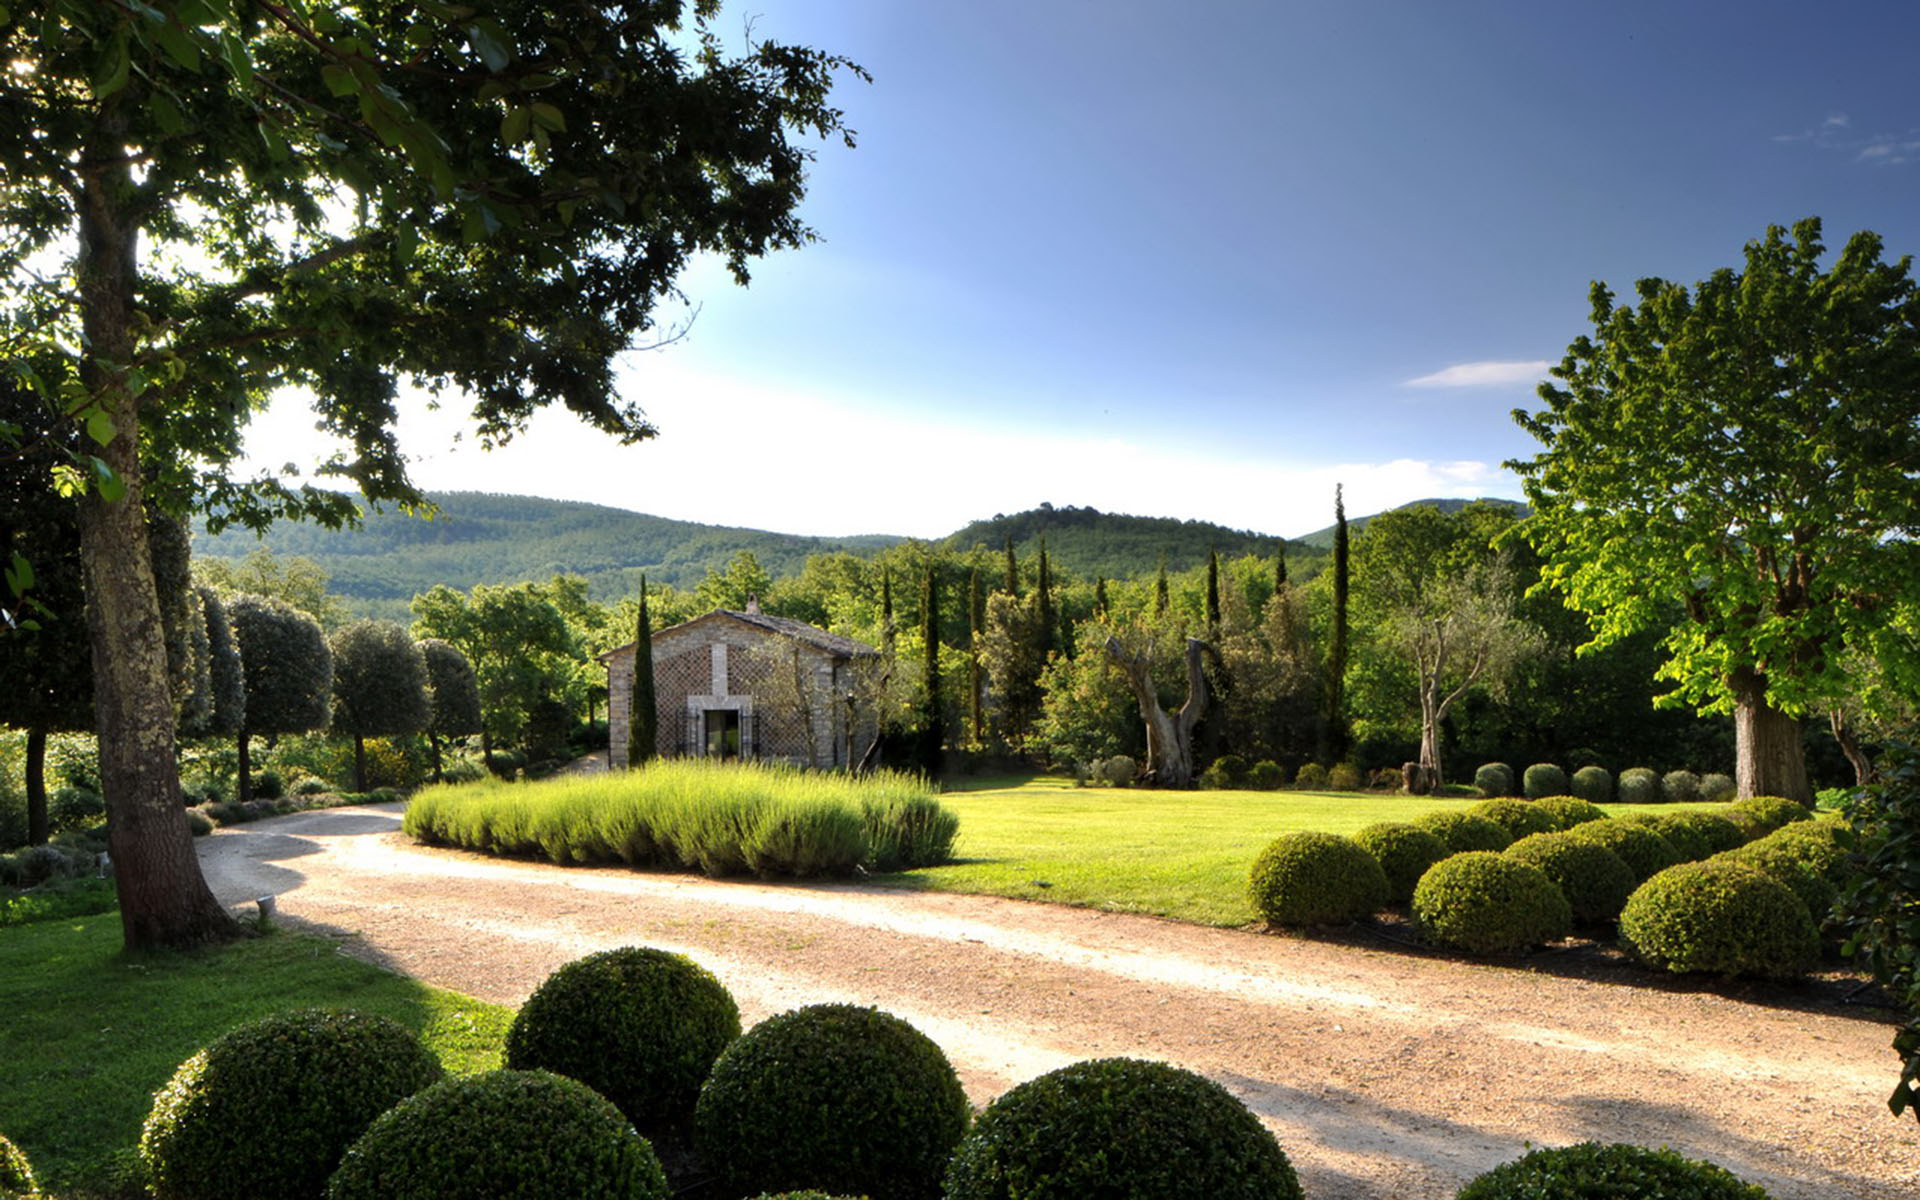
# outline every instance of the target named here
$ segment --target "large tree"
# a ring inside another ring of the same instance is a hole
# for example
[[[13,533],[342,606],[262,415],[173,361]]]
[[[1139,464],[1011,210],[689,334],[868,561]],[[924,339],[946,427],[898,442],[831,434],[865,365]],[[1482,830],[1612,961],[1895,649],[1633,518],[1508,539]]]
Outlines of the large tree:
[[[425,638],[418,642],[427,676],[429,712],[426,729],[436,782],[443,781],[441,741],[482,731],[483,724],[477,680],[472,665],[458,648],[439,638]]]
[[[427,673],[423,654],[402,626],[390,621],[361,620],[347,626],[331,638],[333,665],[332,731],[350,735],[354,744],[354,791],[367,791],[365,738],[409,734],[426,729],[430,716]]]
[[[1534,512],[1525,530],[1545,558],[1542,579],[1592,618],[1602,646],[1655,623],[1676,602],[1688,616],[1666,635],[1663,676],[1677,684],[1673,698],[1736,718],[1738,792],[1813,799],[1802,746],[1802,718],[1851,687],[1845,668],[1850,650],[1868,652],[1908,682],[1920,671],[1902,639],[1887,636],[1891,617],[1920,594],[1920,309],[1908,258],[1885,263],[1877,235],[1857,233],[1826,268],[1820,222],[1810,219],[1747,244],[1744,270],[1721,269],[1691,288],[1652,277],[1637,284],[1638,306],[1619,305],[1602,283],[1591,289],[1593,333],[1576,339],[1539,394],[1546,408],[1514,415],[1544,446],[1533,458],[1507,464],[1522,474]]]
[[[538,705],[550,699],[570,674],[579,650],[570,628],[541,585],[526,583],[500,586],[478,585],[467,595],[441,584],[411,601],[414,637],[443,639],[458,648],[468,659],[477,677],[483,715],[481,731],[483,754],[490,768],[495,745],[521,743]]]
[[[227,608],[246,686],[244,708],[236,736],[238,797],[242,802],[252,799],[250,749],[252,736],[306,732],[326,728],[330,717],[333,688],[333,655],[324,633],[313,617],[269,596],[240,595]]]
[[[158,601],[143,532],[145,499],[257,524],[292,512],[343,521],[354,504],[346,495],[229,478],[247,415],[286,384],[310,388],[321,426],[349,443],[332,467],[372,498],[418,502],[392,431],[402,381],[465,393],[483,445],[509,439],[536,409],[556,401],[623,441],[652,435],[642,412],[614,395],[613,359],[655,325],[655,308],[694,253],[713,252],[743,281],[754,257],[809,238],[796,214],[810,151],[799,137],[841,133],[841,115],[826,99],[843,61],[809,50],[764,43],[732,56],[709,29],[718,1],[570,4],[501,0],[484,6],[376,0],[345,6],[293,0],[21,0],[0,7],[1,258],[7,266],[0,321],[13,367],[91,439],[75,468],[92,486],[80,507],[103,780],[127,943],[190,945],[237,931],[201,880],[180,804]]]

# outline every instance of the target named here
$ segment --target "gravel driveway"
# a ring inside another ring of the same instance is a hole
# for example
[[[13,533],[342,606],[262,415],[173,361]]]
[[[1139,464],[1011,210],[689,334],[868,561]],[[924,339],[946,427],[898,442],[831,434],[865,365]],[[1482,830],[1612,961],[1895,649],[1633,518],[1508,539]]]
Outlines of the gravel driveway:
[[[944,1047],[977,1105],[1031,1076],[1081,1058],[1126,1055],[1167,1060],[1209,1075],[1242,1099],[1276,1132],[1315,1200],[1444,1200],[1471,1176],[1535,1147],[1592,1139],[1662,1145],[1720,1163],[1783,1200],[1911,1200],[1920,1194],[1920,1126],[1885,1109],[1896,1070],[1890,1013],[1831,1003],[1822,989],[1756,989],[1753,999],[1675,988],[1639,988],[1573,972],[1463,963],[1405,953],[1016,901],[850,885],[777,885],[504,861],[415,846],[399,832],[399,805],[308,812],[223,831],[201,841],[201,859],[217,895],[232,904],[275,893],[281,917],[347,938],[350,951],[439,986],[513,1006],[558,965],[594,950],[636,943],[684,952],[709,967],[733,992],[748,1024],[789,1007],[831,1000],[875,1005],[906,1018]]]

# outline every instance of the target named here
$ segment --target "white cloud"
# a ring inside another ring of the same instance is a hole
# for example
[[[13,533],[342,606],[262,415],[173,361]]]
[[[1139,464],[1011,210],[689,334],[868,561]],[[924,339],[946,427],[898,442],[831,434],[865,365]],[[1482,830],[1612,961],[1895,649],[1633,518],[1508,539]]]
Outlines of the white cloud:
[[[1553,364],[1546,360],[1532,361],[1487,361],[1457,364],[1433,373],[1405,381],[1404,387],[1458,387],[1502,386],[1534,383],[1544,379]]]
[[[1848,128],[1850,124],[1850,119],[1846,113],[1836,113],[1828,116],[1823,123],[1823,128]]]

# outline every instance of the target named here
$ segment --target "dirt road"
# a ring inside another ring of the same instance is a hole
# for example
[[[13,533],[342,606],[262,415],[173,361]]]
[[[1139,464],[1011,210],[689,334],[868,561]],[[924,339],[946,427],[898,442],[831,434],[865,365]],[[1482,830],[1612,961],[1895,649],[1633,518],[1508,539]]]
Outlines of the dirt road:
[[[1315,1200],[1444,1200],[1471,1176],[1534,1147],[1592,1139],[1662,1145],[1720,1163],[1783,1200],[1909,1200],[1920,1193],[1920,1126],[1885,1109],[1895,1070],[1889,1014],[1768,988],[1764,1003],[1705,992],[1645,988],[1521,967],[1466,964],[1395,952],[1031,903],[844,885],[774,885],[499,861],[415,846],[399,832],[397,805],[305,813],[221,832],[202,841],[201,857],[217,893],[231,904],[274,893],[281,916],[348,937],[351,951],[443,987],[516,1005],[557,965],[598,949],[638,943],[687,953],[714,971],[735,994],[747,1023],[800,1004],[840,1000],[877,1006],[906,1018],[943,1045],[977,1104],[1041,1072],[1081,1058],[1126,1055],[1167,1060],[1214,1077],[1274,1129]]]

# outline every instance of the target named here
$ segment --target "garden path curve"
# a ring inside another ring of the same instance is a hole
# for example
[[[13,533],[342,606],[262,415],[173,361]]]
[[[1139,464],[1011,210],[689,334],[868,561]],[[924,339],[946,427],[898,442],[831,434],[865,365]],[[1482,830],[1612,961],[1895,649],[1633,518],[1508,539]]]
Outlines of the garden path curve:
[[[1035,903],[844,884],[767,884],[496,860],[415,845],[398,831],[399,807],[392,805],[307,812],[222,831],[201,841],[201,858],[217,895],[232,905],[274,893],[281,917],[343,937],[346,950],[435,984],[501,1004],[516,1005],[556,966],[594,950],[639,943],[687,953],[714,971],[736,996],[747,1024],[799,1004],[834,1001],[875,1005],[908,1019],[944,1047],[977,1104],[1036,1074],[1081,1058],[1126,1055],[1167,1060],[1210,1075],[1249,1105],[1279,1136],[1315,1200],[1445,1200],[1469,1177],[1535,1147],[1592,1139],[1662,1145],[1720,1163],[1785,1200],[1909,1200],[1920,1193],[1920,1128],[1884,1107],[1896,1070],[1886,1013],[1818,1004],[1793,1009],[1685,989],[1659,989]]]

